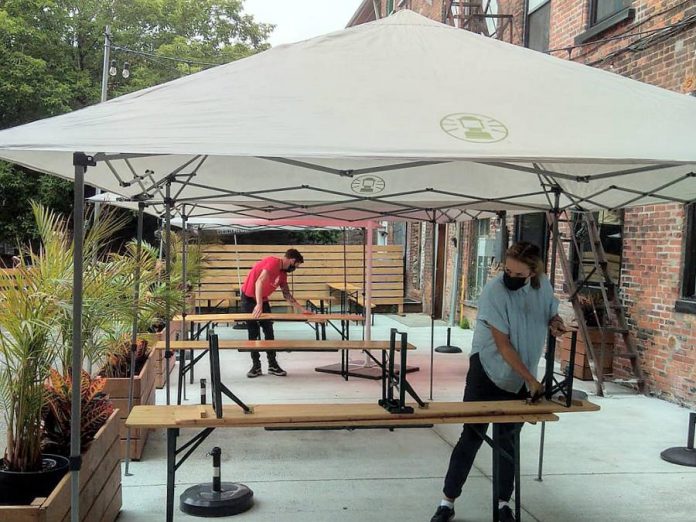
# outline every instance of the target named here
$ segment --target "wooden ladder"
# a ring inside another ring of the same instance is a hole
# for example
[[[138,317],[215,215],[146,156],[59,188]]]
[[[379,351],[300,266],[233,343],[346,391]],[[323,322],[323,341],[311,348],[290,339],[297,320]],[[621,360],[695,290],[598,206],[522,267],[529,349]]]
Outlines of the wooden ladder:
[[[575,314],[580,335],[585,344],[589,363],[598,396],[604,396],[604,382],[636,386],[640,392],[644,392],[644,379],[635,342],[629,330],[623,305],[620,300],[617,285],[609,273],[607,257],[601,242],[596,221],[592,212],[572,210],[572,217],[567,210],[558,215],[549,212],[549,226],[554,226],[554,222],[567,224],[567,228],[556,237],[558,257],[564,277],[566,290]],[[605,373],[604,368],[605,355],[608,349],[605,342],[605,334],[621,336],[625,351],[621,353],[612,350],[611,359],[624,359],[630,362],[631,377],[627,379],[615,379],[613,373],[613,363],[611,373]],[[581,299],[585,299],[582,292],[593,288],[601,297],[601,307],[592,299],[587,299],[586,304],[591,306],[591,314],[600,333],[600,341],[597,347],[592,342]],[[571,249],[572,254],[578,265],[577,278],[573,274],[566,245]],[[598,281],[590,281],[596,274]]]

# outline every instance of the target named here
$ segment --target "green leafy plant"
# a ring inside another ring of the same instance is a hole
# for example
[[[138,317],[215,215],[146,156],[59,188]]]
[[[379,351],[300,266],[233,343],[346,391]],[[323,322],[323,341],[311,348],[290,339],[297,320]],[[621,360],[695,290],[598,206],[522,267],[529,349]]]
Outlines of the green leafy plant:
[[[118,341],[113,344],[105,364],[99,372],[100,376],[111,378],[125,378],[130,376],[131,364],[131,342],[130,335],[123,335]],[[147,339],[138,338],[136,343],[134,376],[139,374],[147,360],[151,351],[151,347]]]
[[[44,403],[43,383],[47,378],[56,353],[51,337],[52,319],[57,313],[57,302],[45,290],[45,275],[39,267],[30,267],[21,262],[12,272],[0,271],[0,402],[7,427],[7,443],[2,464],[5,470],[22,472],[40,470],[42,465],[41,448],[42,420],[42,410]]]
[[[459,326],[463,329],[470,329],[471,327],[468,318],[464,316],[464,317],[461,318]]]
[[[53,368],[49,378],[44,386],[45,404],[43,411],[44,430],[42,444],[44,451],[55,454],[67,456],[70,452],[70,437],[71,397],[73,385],[72,372],[65,377]],[[82,369],[80,383],[81,407],[81,446],[83,450],[87,448],[100,428],[104,425],[114,410],[113,403],[103,391],[107,381],[101,377],[92,377]]]

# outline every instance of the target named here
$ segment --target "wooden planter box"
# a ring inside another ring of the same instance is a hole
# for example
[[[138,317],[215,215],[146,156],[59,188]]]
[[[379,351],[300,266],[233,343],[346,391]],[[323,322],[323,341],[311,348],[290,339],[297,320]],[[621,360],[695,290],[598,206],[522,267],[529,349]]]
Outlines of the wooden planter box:
[[[87,522],[95,521],[112,522],[118,517],[122,503],[120,451],[118,421],[119,413],[117,409],[97,433],[88,450],[82,454],[82,465],[80,473],[80,520]],[[36,498],[31,506],[0,506],[0,520],[10,522],[69,522],[71,515],[71,476],[69,472],[59,483],[48,498]]]
[[[164,350],[154,350],[149,358],[154,359],[155,383],[157,389],[163,389],[166,383],[166,374],[165,372],[166,360],[164,356]],[[180,324],[172,321],[170,330],[172,333],[170,337],[171,341],[179,340],[180,334]],[[170,374],[176,365],[176,359],[174,355],[170,358],[168,370]],[[157,334],[157,341],[164,341],[166,330],[164,330]]]
[[[584,343],[579,332],[576,345],[575,368],[574,366],[573,376],[578,379],[592,381],[593,377],[590,367],[585,343]],[[602,370],[604,374],[611,374],[613,370],[613,356],[615,337],[613,333],[604,333],[604,339],[605,349],[602,364]],[[556,357],[561,363],[561,371],[565,372],[570,360],[571,336],[567,334],[558,339],[557,344]],[[589,328],[590,339],[596,354],[598,355],[601,347],[602,332],[595,328]]]
[[[118,423],[121,449],[121,458],[125,459],[127,442],[127,430],[125,426],[125,421],[128,415],[129,378],[107,378],[107,383],[104,390],[108,394],[114,405],[121,412]],[[155,372],[151,354],[139,374],[135,376],[133,386],[133,405],[155,405]],[[130,459],[135,460],[140,460],[150,430],[144,429],[131,429],[131,446]]]

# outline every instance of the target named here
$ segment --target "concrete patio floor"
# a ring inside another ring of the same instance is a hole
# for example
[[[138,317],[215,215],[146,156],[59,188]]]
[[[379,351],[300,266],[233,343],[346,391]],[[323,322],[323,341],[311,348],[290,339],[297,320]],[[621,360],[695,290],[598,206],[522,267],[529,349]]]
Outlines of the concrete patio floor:
[[[243,521],[428,521],[438,504],[449,455],[462,427],[458,425],[439,425],[432,428],[385,430],[268,432],[261,429],[217,429],[177,471],[175,520],[197,520],[178,511],[178,496],[191,485],[212,480],[212,459],[205,454],[216,445],[223,449],[222,480],[246,483],[255,493],[255,507],[233,519]],[[605,398],[594,397],[592,383],[578,383],[577,387],[590,392],[590,399],[601,406],[601,412],[562,415],[559,422],[546,424],[543,482],[536,481],[541,427],[526,425],[521,435],[522,519],[536,521],[690,521],[695,519],[696,468],[680,467],[660,460],[660,451],[672,446],[685,446],[688,409],[616,388]],[[375,402],[381,393],[379,381],[352,378],[346,382],[339,376],[315,372],[314,367],[339,362],[339,353],[280,353],[279,361],[289,374],[283,378],[265,374],[254,380],[244,376],[250,364],[249,354],[224,350],[221,354],[223,382],[246,403]],[[119,521],[127,522],[164,520],[166,471],[165,431],[151,433],[142,461],[130,464],[131,476],[123,476],[123,506]],[[452,343],[464,348],[464,354],[435,354],[433,401],[461,401],[472,332],[453,328]],[[456,521],[491,521],[491,451],[484,445],[456,507]],[[404,326],[396,316],[377,316],[372,339],[388,339],[390,327],[405,330],[418,349],[409,355],[409,363],[420,366],[420,372],[408,374],[410,381],[423,400],[430,400],[430,329],[426,326]],[[313,338],[313,332],[304,324],[275,323],[277,339]],[[220,338],[246,338],[246,331],[218,328]],[[445,344],[445,323],[437,322],[435,345]],[[188,385],[188,404],[199,403],[199,387]],[[209,376],[206,357],[196,367],[196,379]],[[157,404],[165,404],[164,390],[157,391]],[[360,339],[361,328],[352,327],[351,338]],[[182,430],[180,444],[196,431]],[[175,398],[176,374],[172,374],[172,394]],[[428,324],[410,319],[408,325]]]

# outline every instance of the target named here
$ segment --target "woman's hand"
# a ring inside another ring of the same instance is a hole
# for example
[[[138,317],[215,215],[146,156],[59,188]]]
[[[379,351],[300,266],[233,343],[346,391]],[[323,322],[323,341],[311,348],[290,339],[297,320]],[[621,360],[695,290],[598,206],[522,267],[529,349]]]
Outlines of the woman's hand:
[[[556,315],[550,320],[549,325],[550,333],[555,337],[559,337],[571,330],[564,324],[563,320],[560,316]]]
[[[533,403],[534,402],[539,399],[543,395],[544,389],[543,385],[535,378],[525,382],[529,393]]]

